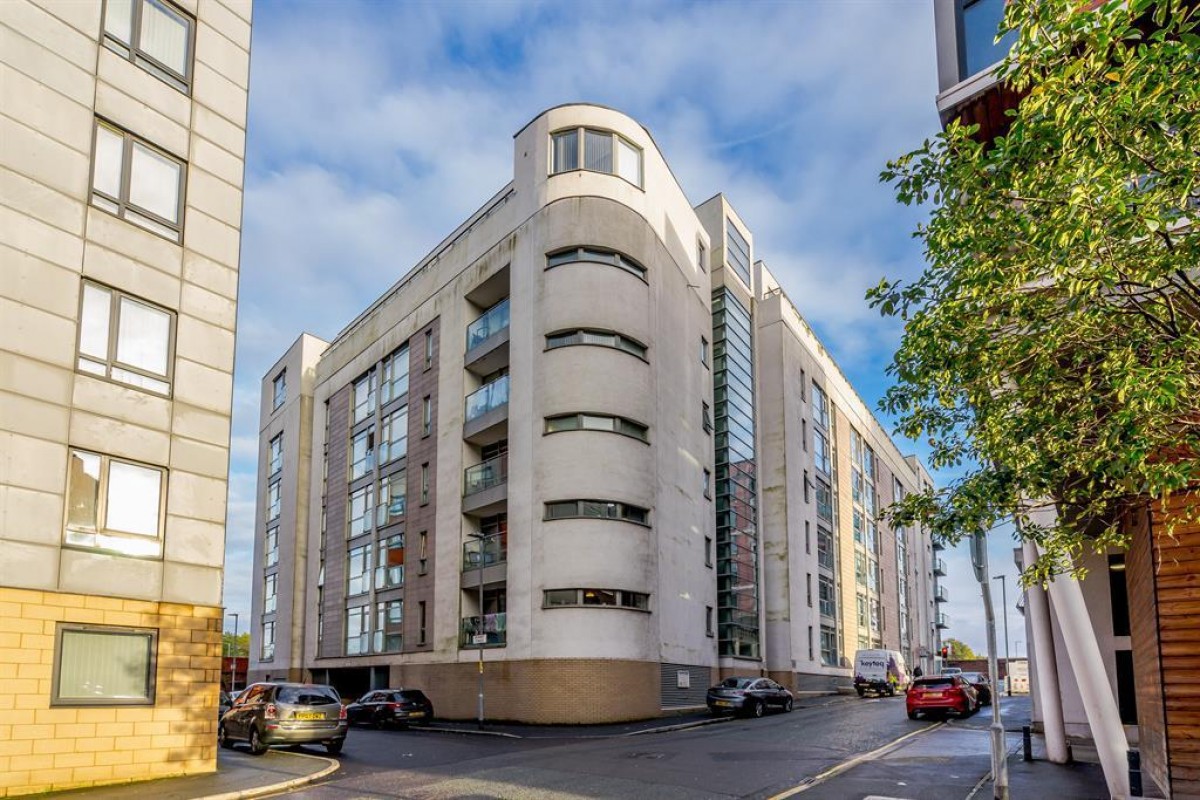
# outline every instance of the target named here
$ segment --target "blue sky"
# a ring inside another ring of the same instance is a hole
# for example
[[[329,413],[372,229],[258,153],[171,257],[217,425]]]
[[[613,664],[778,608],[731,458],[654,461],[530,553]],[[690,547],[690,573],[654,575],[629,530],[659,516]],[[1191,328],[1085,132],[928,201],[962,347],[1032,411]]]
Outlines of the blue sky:
[[[743,3],[599,2],[259,2],[255,6],[225,593],[226,608],[249,620],[259,380],[302,330],[329,339],[512,176],[511,135],[546,107],[577,101],[605,104],[629,113],[649,129],[694,204],[724,191],[755,234],[756,256],[766,261],[871,406],[887,387],[885,368],[901,331],[866,306],[863,293],[882,277],[913,276],[922,268],[921,245],[910,237],[920,214],[897,204],[877,178],[887,159],[913,149],[938,130],[931,0],[803,0]],[[952,635],[983,647],[979,593],[964,554],[949,552]],[[997,536],[992,565],[1011,565],[1011,538]]]

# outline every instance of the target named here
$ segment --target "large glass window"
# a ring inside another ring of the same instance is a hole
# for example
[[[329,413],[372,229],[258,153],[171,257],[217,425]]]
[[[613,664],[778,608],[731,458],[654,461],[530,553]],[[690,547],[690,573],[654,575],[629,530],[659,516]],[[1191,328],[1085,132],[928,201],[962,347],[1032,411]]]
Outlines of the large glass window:
[[[276,612],[277,600],[277,573],[272,573],[264,576],[263,607],[263,614],[270,614]]]
[[[157,631],[149,629],[123,628],[59,623],[56,630],[57,635],[51,704],[57,706],[88,705],[153,705],[154,701]]]
[[[374,468],[375,456],[375,434],[373,424],[354,435],[351,440],[351,459],[350,479],[354,480],[367,474]]]
[[[278,535],[278,527],[271,527],[266,530],[264,545],[264,566],[268,567],[273,566],[278,563],[279,554]]]
[[[823,575],[818,577],[819,605],[819,613],[826,616],[832,617],[836,616],[836,594],[833,579]]]
[[[409,384],[409,349],[405,345],[385,358],[382,365],[380,390],[382,395],[381,402],[385,404],[407,393]]]
[[[827,475],[831,474],[831,461],[829,445],[826,436],[821,431],[814,429],[813,432],[814,454],[815,465],[818,470]]]
[[[649,610],[649,595],[644,593],[609,589],[588,589],[565,589],[545,590],[544,595],[544,607],[587,606],[612,606],[646,611]]]
[[[354,382],[353,387],[353,422],[357,423],[374,414],[376,399],[376,372],[372,370]]]
[[[575,329],[546,335],[546,349],[580,345],[602,346],[622,350],[643,359],[646,358],[647,347],[639,342],[629,337],[609,331],[589,329]]]
[[[586,430],[618,433],[648,442],[648,427],[640,423],[622,417],[599,414],[582,414],[553,415],[546,418],[546,433],[554,433],[563,431]]]
[[[127,132],[109,124],[96,121],[91,203],[96,206],[146,229],[177,242],[181,239],[183,182],[185,173],[184,163]]]
[[[400,652],[403,647],[403,599],[396,599],[377,603],[377,613],[376,626],[374,634],[374,650],[381,653],[394,652]]]
[[[605,130],[586,128],[573,128],[551,134],[551,175],[581,169],[617,175],[636,186],[642,186],[643,168],[643,151],[621,135]]]
[[[282,406],[286,399],[286,370],[282,370],[272,381],[272,410],[277,410]]]
[[[821,659],[823,664],[829,666],[838,666],[838,650],[836,629],[831,626],[822,625],[820,631]]]
[[[347,557],[347,596],[362,594],[370,590],[371,586],[371,569],[372,559],[370,546],[362,546],[349,550]]]
[[[648,510],[631,504],[599,500],[567,500],[545,503],[545,520],[576,518],[614,519],[632,522],[642,525],[648,525]]]
[[[269,661],[273,659],[275,651],[275,642],[276,624],[275,620],[267,620],[262,623],[261,652],[261,660],[265,661]]]
[[[281,511],[281,482],[277,480],[270,483],[268,487],[267,502],[267,518],[269,522],[279,518]]]
[[[394,523],[403,519],[406,513],[406,470],[403,469],[380,478],[380,485],[379,502],[377,508],[377,527],[383,527]]]
[[[827,430],[829,429],[830,419],[830,405],[827,396],[822,388],[814,381],[812,385],[813,404],[813,420],[815,424]]]
[[[1017,31],[1010,31],[997,41],[999,27],[1004,15],[1006,0],[959,0],[960,42],[960,80],[964,80],[1000,62],[1006,55],[1016,41]]]
[[[269,445],[268,476],[272,476],[280,471],[282,464],[282,432],[270,440]]]
[[[106,0],[104,15],[104,45],[182,91],[187,92],[191,76],[191,52],[194,23],[188,15],[162,0]]]
[[[645,280],[647,271],[645,267],[621,253],[607,249],[592,247],[575,247],[565,250],[556,251],[547,255],[547,269],[567,264],[580,263],[596,263],[614,266]]]
[[[164,495],[166,470],[122,461],[106,455],[71,449],[69,456],[67,485],[67,522],[64,537],[64,544],[113,550],[130,555],[154,556],[161,553],[162,499]]]
[[[751,250],[749,244],[733,222],[726,219],[727,245],[726,261],[733,269],[736,274],[740,277],[747,287],[751,286]]]
[[[170,312],[156,307],[119,291],[84,280],[79,330],[79,355],[77,366],[81,371],[98,375],[161,394],[169,394],[171,375],[171,356],[175,316]]]
[[[374,484],[369,484],[351,493],[350,500],[348,534],[350,538],[369,532],[372,526],[372,516],[374,508]]]
[[[376,572],[376,589],[392,588],[404,585],[405,577],[405,539],[404,534],[397,534],[379,542]]]
[[[347,608],[346,641],[346,655],[361,655],[369,652],[370,634],[369,606],[364,605]]]
[[[379,463],[386,464],[407,454],[408,420],[408,406],[405,405],[385,417],[382,424],[380,446]]]

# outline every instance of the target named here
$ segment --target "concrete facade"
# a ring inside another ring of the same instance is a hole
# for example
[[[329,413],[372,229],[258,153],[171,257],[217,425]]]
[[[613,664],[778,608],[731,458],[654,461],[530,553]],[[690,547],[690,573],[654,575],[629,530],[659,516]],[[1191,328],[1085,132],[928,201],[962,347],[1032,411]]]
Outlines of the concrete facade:
[[[0,796],[214,770],[226,505],[251,10],[250,0],[131,4],[127,19],[117,5],[14,0],[0,5],[0,252],[5,278],[0,284],[0,644],[7,653],[0,668]],[[137,687],[103,673],[117,657],[145,678]]]
[[[262,453],[279,433],[302,461],[306,435],[313,464],[290,473],[286,452],[281,474],[297,487],[281,492],[279,564],[267,566],[256,548],[255,581],[267,581],[287,557],[304,580],[276,581],[276,611],[266,614],[256,587],[250,679],[301,672],[353,696],[375,686],[418,684],[432,691],[440,717],[474,716],[476,661],[483,662],[488,718],[554,722],[597,722],[653,716],[665,708],[703,705],[705,688],[721,673],[776,674],[768,628],[770,573],[763,570],[755,422],[755,376],[782,370],[781,363],[755,359],[753,317],[762,300],[752,268],[752,234],[721,195],[693,209],[646,129],[622,114],[592,105],[550,108],[514,138],[514,179],[328,344],[302,338],[263,380],[264,397],[281,370],[312,364],[312,400],[299,419],[263,405]],[[265,467],[259,469],[259,532],[264,538],[273,489]],[[271,659],[263,658],[263,624],[273,621],[277,639]],[[603,686],[607,702],[580,707],[579,698]],[[898,454],[889,461],[915,487],[915,473]],[[282,545],[283,537],[299,537],[305,513],[307,544]],[[745,332],[728,329],[736,306]],[[299,487],[305,468],[310,476],[306,504]],[[740,408],[731,405],[735,370]],[[787,665],[790,685],[803,667]],[[839,384],[835,403],[853,393]],[[853,413],[871,419],[858,400]],[[282,629],[294,639],[282,649]]]

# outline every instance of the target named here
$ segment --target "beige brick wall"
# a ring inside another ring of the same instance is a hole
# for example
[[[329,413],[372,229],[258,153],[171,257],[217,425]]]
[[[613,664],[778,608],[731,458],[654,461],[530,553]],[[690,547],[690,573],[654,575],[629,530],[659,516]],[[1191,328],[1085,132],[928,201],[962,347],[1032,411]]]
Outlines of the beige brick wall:
[[[658,662],[588,659],[547,659],[516,661],[485,662],[485,717],[490,720],[516,721],[539,724],[595,724],[651,718],[661,715]],[[474,719],[477,714],[477,663],[392,666],[391,686],[410,686],[424,690],[433,702],[436,716],[448,719]]]
[[[220,608],[26,590],[0,587],[0,797],[86,786],[213,771],[215,767],[218,689],[220,666]],[[50,706],[56,625],[61,622],[154,628],[158,630],[156,695],[154,706],[63,708]]]

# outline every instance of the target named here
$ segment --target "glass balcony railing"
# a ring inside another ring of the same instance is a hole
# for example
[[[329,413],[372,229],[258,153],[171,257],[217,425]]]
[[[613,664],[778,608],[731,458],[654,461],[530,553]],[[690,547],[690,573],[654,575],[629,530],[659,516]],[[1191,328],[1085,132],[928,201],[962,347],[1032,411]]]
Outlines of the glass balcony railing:
[[[943,559],[937,558],[934,562],[933,571],[935,575],[942,576],[946,576],[947,572],[946,565]]]
[[[935,616],[935,624],[937,628],[943,629],[948,628],[950,624],[948,616],[944,613],[940,613]]]
[[[501,536],[493,536],[483,539],[473,539],[463,544],[463,571],[482,568],[506,562],[506,543]]]
[[[467,333],[466,349],[469,352],[485,342],[490,338],[508,328],[510,323],[509,301],[507,298],[495,305],[467,326]]]
[[[465,403],[465,422],[470,422],[501,406],[507,405],[509,396],[509,375],[504,376],[484,385],[474,392],[467,396]]]
[[[466,617],[462,619],[460,641],[461,647],[481,647],[501,645],[506,644],[506,614],[502,613]]]
[[[464,497],[486,490],[505,483],[507,479],[507,454],[496,456],[481,463],[467,468],[464,472]]]
[[[946,588],[940,585],[935,591],[934,598],[936,602],[941,603],[948,602],[948,593]]]

